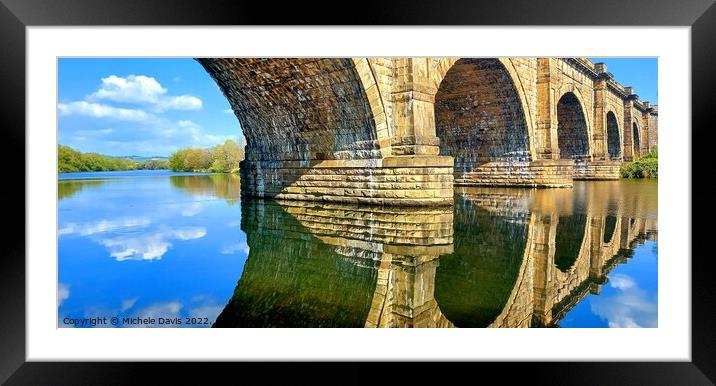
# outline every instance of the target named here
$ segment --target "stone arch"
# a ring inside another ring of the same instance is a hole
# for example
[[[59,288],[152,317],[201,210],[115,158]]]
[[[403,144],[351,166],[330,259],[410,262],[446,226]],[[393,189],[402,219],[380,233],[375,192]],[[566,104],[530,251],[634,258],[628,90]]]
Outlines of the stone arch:
[[[636,159],[641,156],[641,148],[640,129],[638,124],[635,120],[632,124],[632,136],[633,142],[632,140],[633,148],[633,155],[634,159]]]
[[[440,141],[440,154],[455,157],[455,171],[468,171],[488,162],[498,161],[513,162],[529,162],[531,158],[529,111],[519,79],[508,59],[480,58],[462,58],[438,62],[433,79],[437,89],[435,97],[435,117],[436,133]]]
[[[584,108],[580,97],[574,91],[566,91],[560,98],[557,104],[557,117],[558,121],[557,134],[557,143],[560,150],[560,158],[573,159],[579,160],[588,158],[590,152],[589,141],[589,131]]]
[[[246,139],[246,159],[250,161],[301,161],[343,159],[369,159],[382,158],[381,148],[386,141],[379,141],[388,137],[387,121],[381,98],[369,98],[368,93],[377,93],[378,89],[367,60],[342,58],[293,58],[277,59],[255,58],[199,58],[199,62],[213,78],[229,101],[240,123]]]
[[[610,159],[615,160],[621,158],[621,147],[620,132],[619,128],[618,121],[614,112],[610,111],[606,115],[606,135],[608,155]]]

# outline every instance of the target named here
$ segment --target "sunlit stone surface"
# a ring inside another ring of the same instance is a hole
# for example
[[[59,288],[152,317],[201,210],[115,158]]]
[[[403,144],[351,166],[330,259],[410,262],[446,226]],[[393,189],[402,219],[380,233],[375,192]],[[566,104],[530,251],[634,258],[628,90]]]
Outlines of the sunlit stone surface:
[[[452,205],[453,185],[571,187],[574,179],[618,180],[620,163],[636,158],[655,147],[658,111],[611,77],[605,65],[578,58],[203,58],[198,60],[226,95],[247,139],[246,160],[241,163],[242,193],[245,197],[400,206]]]

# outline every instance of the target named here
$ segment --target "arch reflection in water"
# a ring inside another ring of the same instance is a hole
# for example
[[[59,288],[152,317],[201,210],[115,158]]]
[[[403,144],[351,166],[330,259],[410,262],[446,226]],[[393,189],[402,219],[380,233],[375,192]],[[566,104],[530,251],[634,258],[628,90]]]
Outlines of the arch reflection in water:
[[[382,209],[337,205],[315,205],[310,203],[249,200],[242,202],[242,228],[246,233],[250,251],[242,276],[229,303],[217,319],[215,327],[347,327],[409,325],[420,323],[426,318],[433,320],[435,302],[432,297],[435,260],[441,255],[452,252],[452,209]]]
[[[242,229],[246,232],[250,253],[243,272],[232,297],[215,323],[215,327],[527,327],[554,326],[588,294],[599,294],[612,268],[628,261],[636,245],[657,235],[656,186],[615,181],[578,183],[571,190],[538,190],[468,187],[458,188],[454,209],[390,209],[292,202],[242,201]]]

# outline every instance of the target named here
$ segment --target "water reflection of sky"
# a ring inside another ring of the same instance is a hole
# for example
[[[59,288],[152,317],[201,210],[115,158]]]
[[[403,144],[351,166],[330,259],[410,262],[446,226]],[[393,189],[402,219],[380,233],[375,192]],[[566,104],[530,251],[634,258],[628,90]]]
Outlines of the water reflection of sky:
[[[338,224],[349,218],[359,235],[368,232],[359,220],[367,217],[362,211],[342,213],[343,219],[330,220],[332,212],[318,208],[288,211],[275,205],[246,201],[242,226],[239,177],[231,175],[197,175],[159,171],[62,174],[58,183],[58,225],[59,271],[57,297],[60,327],[64,318],[128,317],[173,319],[190,317],[207,318],[202,327],[209,327],[222,311],[233,318],[231,303],[244,313],[259,316],[257,320],[244,318],[260,327],[277,321],[261,319],[279,309],[291,323],[313,326],[310,316],[325,317],[333,310],[352,324],[363,325],[366,315],[347,315],[349,309],[369,310],[376,284],[371,260],[366,260],[360,243],[333,244],[316,236],[316,229],[340,231]],[[656,184],[616,181],[612,183],[580,183],[572,190],[461,189],[450,215],[451,255],[441,255],[435,269],[420,277],[433,283],[426,287],[436,299],[443,314],[455,325],[465,327],[489,325],[505,306],[519,276],[532,214],[538,219],[548,213],[555,216],[556,269],[564,273],[576,266],[589,214],[604,216],[604,243],[608,241],[606,228],[616,233],[617,212],[622,217],[622,225],[631,223],[629,217],[656,219]],[[637,245],[632,257],[612,269],[599,295],[588,294],[556,323],[562,327],[657,327],[657,241],[649,239]],[[412,212],[406,217],[375,214],[383,226],[405,227],[398,220],[430,221],[427,216]],[[246,264],[249,250],[246,231],[252,243],[252,259]],[[310,226],[323,215],[328,223]],[[346,256],[364,256],[356,261]]]
[[[658,327],[657,243],[648,239],[644,244],[638,246],[634,251],[634,255],[627,264],[619,264],[608,276],[609,281],[603,286],[600,295],[589,294],[569,312],[559,324],[562,327]]]
[[[238,226],[241,218],[240,207],[217,195],[217,191],[171,181],[165,172],[145,172],[136,174],[106,173],[91,176],[101,178],[101,184],[92,181],[84,186],[80,180],[59,181],[60,194],[58,224],[59,275],[58,298],[60,322],[66,316],[73,318],[106,316],[167,318],[196,316],[209,318],[211,323],[230,297],[243,268],[248,251],[245,236]]]

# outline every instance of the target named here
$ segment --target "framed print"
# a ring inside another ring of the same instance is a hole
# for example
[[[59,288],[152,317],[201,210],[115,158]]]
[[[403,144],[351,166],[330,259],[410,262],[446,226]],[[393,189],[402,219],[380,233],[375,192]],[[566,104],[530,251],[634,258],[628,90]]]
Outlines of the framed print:
[[[236,362],[210,366],[214,373],[256,370],[272,380],[282,373],[314,382],[320,361],[362,382],[372,380],[360,362],[460,361],[463,367],[540,383],[664,383],[711,384],[714,380],[713,299],[705,230],[691,215],[703,192],[694,185],[707,175],[708,113],[713,110],[715,8],[711,1],[612,3],[533,2],[357,5],[355,12],[317,16],[324,5],[289,5],[280,16],[271,4],[154,1],[140,4],[99,1],[49,2],[3,0],[2,21],[5,142],[25,168],[8,167],[7,202],[25,226],[9,225],[3,251],[2,379],[10,384],[132,382],[143,372],[155,369],[187,381],[185,370],[207,361]],[[406,379],[442,378],[419,363]],[[302,361],[280,373],[272,362]],[[172,361],[173,365],[140,365],[135,362]]]

